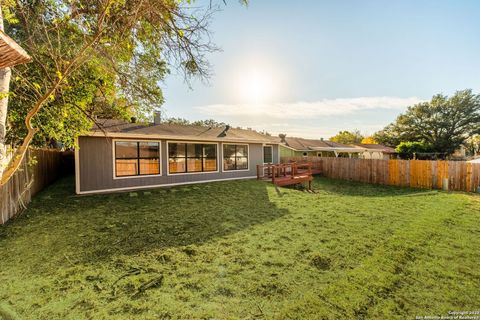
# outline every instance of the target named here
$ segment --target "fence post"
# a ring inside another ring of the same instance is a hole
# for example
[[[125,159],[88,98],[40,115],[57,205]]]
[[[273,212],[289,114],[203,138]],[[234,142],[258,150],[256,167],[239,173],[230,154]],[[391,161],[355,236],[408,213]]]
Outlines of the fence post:
[[[443,178],[442,186],[442,190],[447,191],[449,190],[449,179],[447,178]]]

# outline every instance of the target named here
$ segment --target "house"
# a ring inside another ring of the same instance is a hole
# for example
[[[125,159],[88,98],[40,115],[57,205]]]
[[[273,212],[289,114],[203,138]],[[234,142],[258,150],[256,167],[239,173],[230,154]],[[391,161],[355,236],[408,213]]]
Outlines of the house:
[[[278,140],[280,148],[280,156],[284,157],[357,157],[366,150],[355,146],[351,146],[322,139],[307,139],[296,137],[288,137],[284,134],[280,134]]]
[[[360,158],[367,159],[382,159],[386,160],[390,159],[395,158],[397,153],[396,153],[395,149],[384,145],[378,144],[356,144],[353,146],[364,149],[366,150],[360,154]]]
[[[278,139],[280,148],[280,157],[344,157],[368,159],[390,159],[396,154],[394,149],[387,146],[376,144],[362,144],[348,145],[321,139],[307,139],[296,137],[288,137],[284,134],[280,134]]]
[[[76,194],[85,194],[110,192],[226,180],[256,178],[256,166],[266,163],[279,162],[279,154],[278,139],[252,130],[235,129],[228,126],[219,128],[169,124],[161,123],[159,115],[152,124],[144,124],[114,120],[98,120],[99,126],[95,126],[88,134],[77,137],[76,160]]]

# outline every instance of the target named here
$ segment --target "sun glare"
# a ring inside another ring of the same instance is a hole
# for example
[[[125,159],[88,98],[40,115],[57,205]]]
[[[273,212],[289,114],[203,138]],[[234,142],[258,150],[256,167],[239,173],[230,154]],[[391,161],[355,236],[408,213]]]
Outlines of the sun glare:
[[[232,82],[230,87],[232,96],[237,102],[242,103],[251,104],[251,105],[264,103],[277,102],[285,98],[288,93],[284,90],[287,88],[284,65],[273,57],[267,54],[257,54],[241,58],[236,61],[230,75]]]
[[[275,91],[274,79],[270,73],[269,75],[266,71],[258,70],[249,70],[241,74],[239,78],[239,82],[237,86],[239,97],[243,101],[254,103],[264,102],[274,97]]]

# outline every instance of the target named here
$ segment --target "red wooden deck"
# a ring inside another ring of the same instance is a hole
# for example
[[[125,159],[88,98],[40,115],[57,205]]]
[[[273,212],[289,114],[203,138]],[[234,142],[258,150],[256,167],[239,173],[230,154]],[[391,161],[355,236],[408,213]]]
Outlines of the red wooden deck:
[[[283,186],[294,185],[308,182],[308,189],[311,190],[311,182],[313,178],[312,174],[317,173],[312,170],[310,163],[304,163],[300,164],[293,162],[294,163],[280,164],[273,164],[257,165],[257,179],[270,180],[274,184],[278,186]]]

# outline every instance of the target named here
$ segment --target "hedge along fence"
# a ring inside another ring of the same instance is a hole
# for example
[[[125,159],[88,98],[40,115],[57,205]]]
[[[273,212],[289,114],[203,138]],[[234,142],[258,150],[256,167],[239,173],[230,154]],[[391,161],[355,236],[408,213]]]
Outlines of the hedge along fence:
[[[29,149],[26,156],[23,161],[20,168],[6,185],[0,187],[0,224],[3,224],[18,213],[25,209],[27,205],[35,194],[39,192],[63,174],[62,165],[64,156],[62,152],[52,149]]]
[[[280,162],[298,161],[307,161],[312,163],[312,168],[317,169],[325,176],[330,178],[363,182],[369,183],[419,188],[457,190],[455,191],[477,192],[480,185],[480,164],[469,163],[462,161],[440,161],[418,160],[386,160],[342,158],[296,157],[282,157]]]

